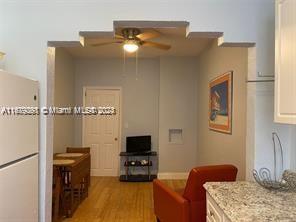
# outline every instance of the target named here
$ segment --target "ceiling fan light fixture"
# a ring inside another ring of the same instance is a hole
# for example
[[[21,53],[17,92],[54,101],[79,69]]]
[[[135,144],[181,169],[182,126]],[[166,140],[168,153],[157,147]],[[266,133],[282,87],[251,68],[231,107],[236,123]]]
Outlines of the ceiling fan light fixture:
[[[5,54],[5,53],[0,51],[0,60],[4,58]]]
[[[123,48],[126,52],[131,53],[132,53],[136,52],[139,48],[138,44],[134,41],[126,41],[128,42],[124,43]]]

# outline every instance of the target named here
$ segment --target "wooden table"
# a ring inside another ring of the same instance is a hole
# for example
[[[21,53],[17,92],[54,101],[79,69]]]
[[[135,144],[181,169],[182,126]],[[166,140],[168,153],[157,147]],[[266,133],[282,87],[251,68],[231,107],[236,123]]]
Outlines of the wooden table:
[[[90,179],[90,153],[81,153],[81,155],[76,154],[72,156],[69,152],[64,154],[54,154],[53,163],[54,167],[58,167],[60,171],[62,180],[61,205],[63,205],[59,208],[64,210],[63,214],[67,217],[72,217],[73,214],[82,200],[88,196],[88,190]],[[67,154],[70,156],[62,156]]]

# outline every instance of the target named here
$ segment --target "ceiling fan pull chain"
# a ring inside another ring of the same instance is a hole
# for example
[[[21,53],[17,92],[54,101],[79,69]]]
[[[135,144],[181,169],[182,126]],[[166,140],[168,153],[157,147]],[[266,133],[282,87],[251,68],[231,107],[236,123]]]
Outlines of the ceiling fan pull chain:
[[[124,49],[123,52],[123,68],[122,75],[125,79],[126,75],[126,54],[124,53],[126,53]]]
[[[136,80],[138,80],[138,51],[136,51]]]

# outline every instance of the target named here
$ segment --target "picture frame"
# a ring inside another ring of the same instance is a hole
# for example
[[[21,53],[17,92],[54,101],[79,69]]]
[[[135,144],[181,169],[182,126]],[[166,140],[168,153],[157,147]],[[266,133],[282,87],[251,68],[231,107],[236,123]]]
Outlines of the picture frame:
[[[232,118],[233,96],[233,71],[229,71],[217,77],[210,81],[209,86],[209,129],[215,131],[228,134],[232,134]]]

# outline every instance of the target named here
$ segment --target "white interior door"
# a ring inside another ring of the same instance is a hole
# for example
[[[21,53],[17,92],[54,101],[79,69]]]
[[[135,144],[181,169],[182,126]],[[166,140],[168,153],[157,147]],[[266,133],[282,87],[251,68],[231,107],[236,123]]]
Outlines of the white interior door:
[[[119,172],[119,158],[120,114],[120,90],[93,89],[89,88],[85,90],[85,96],[84,105],[87,106],[103,107],[110,106],[116,108],[116,115],[99,115],[85,116],[83,120],[83,145],[91,148],[91,176],[118,176]]]

